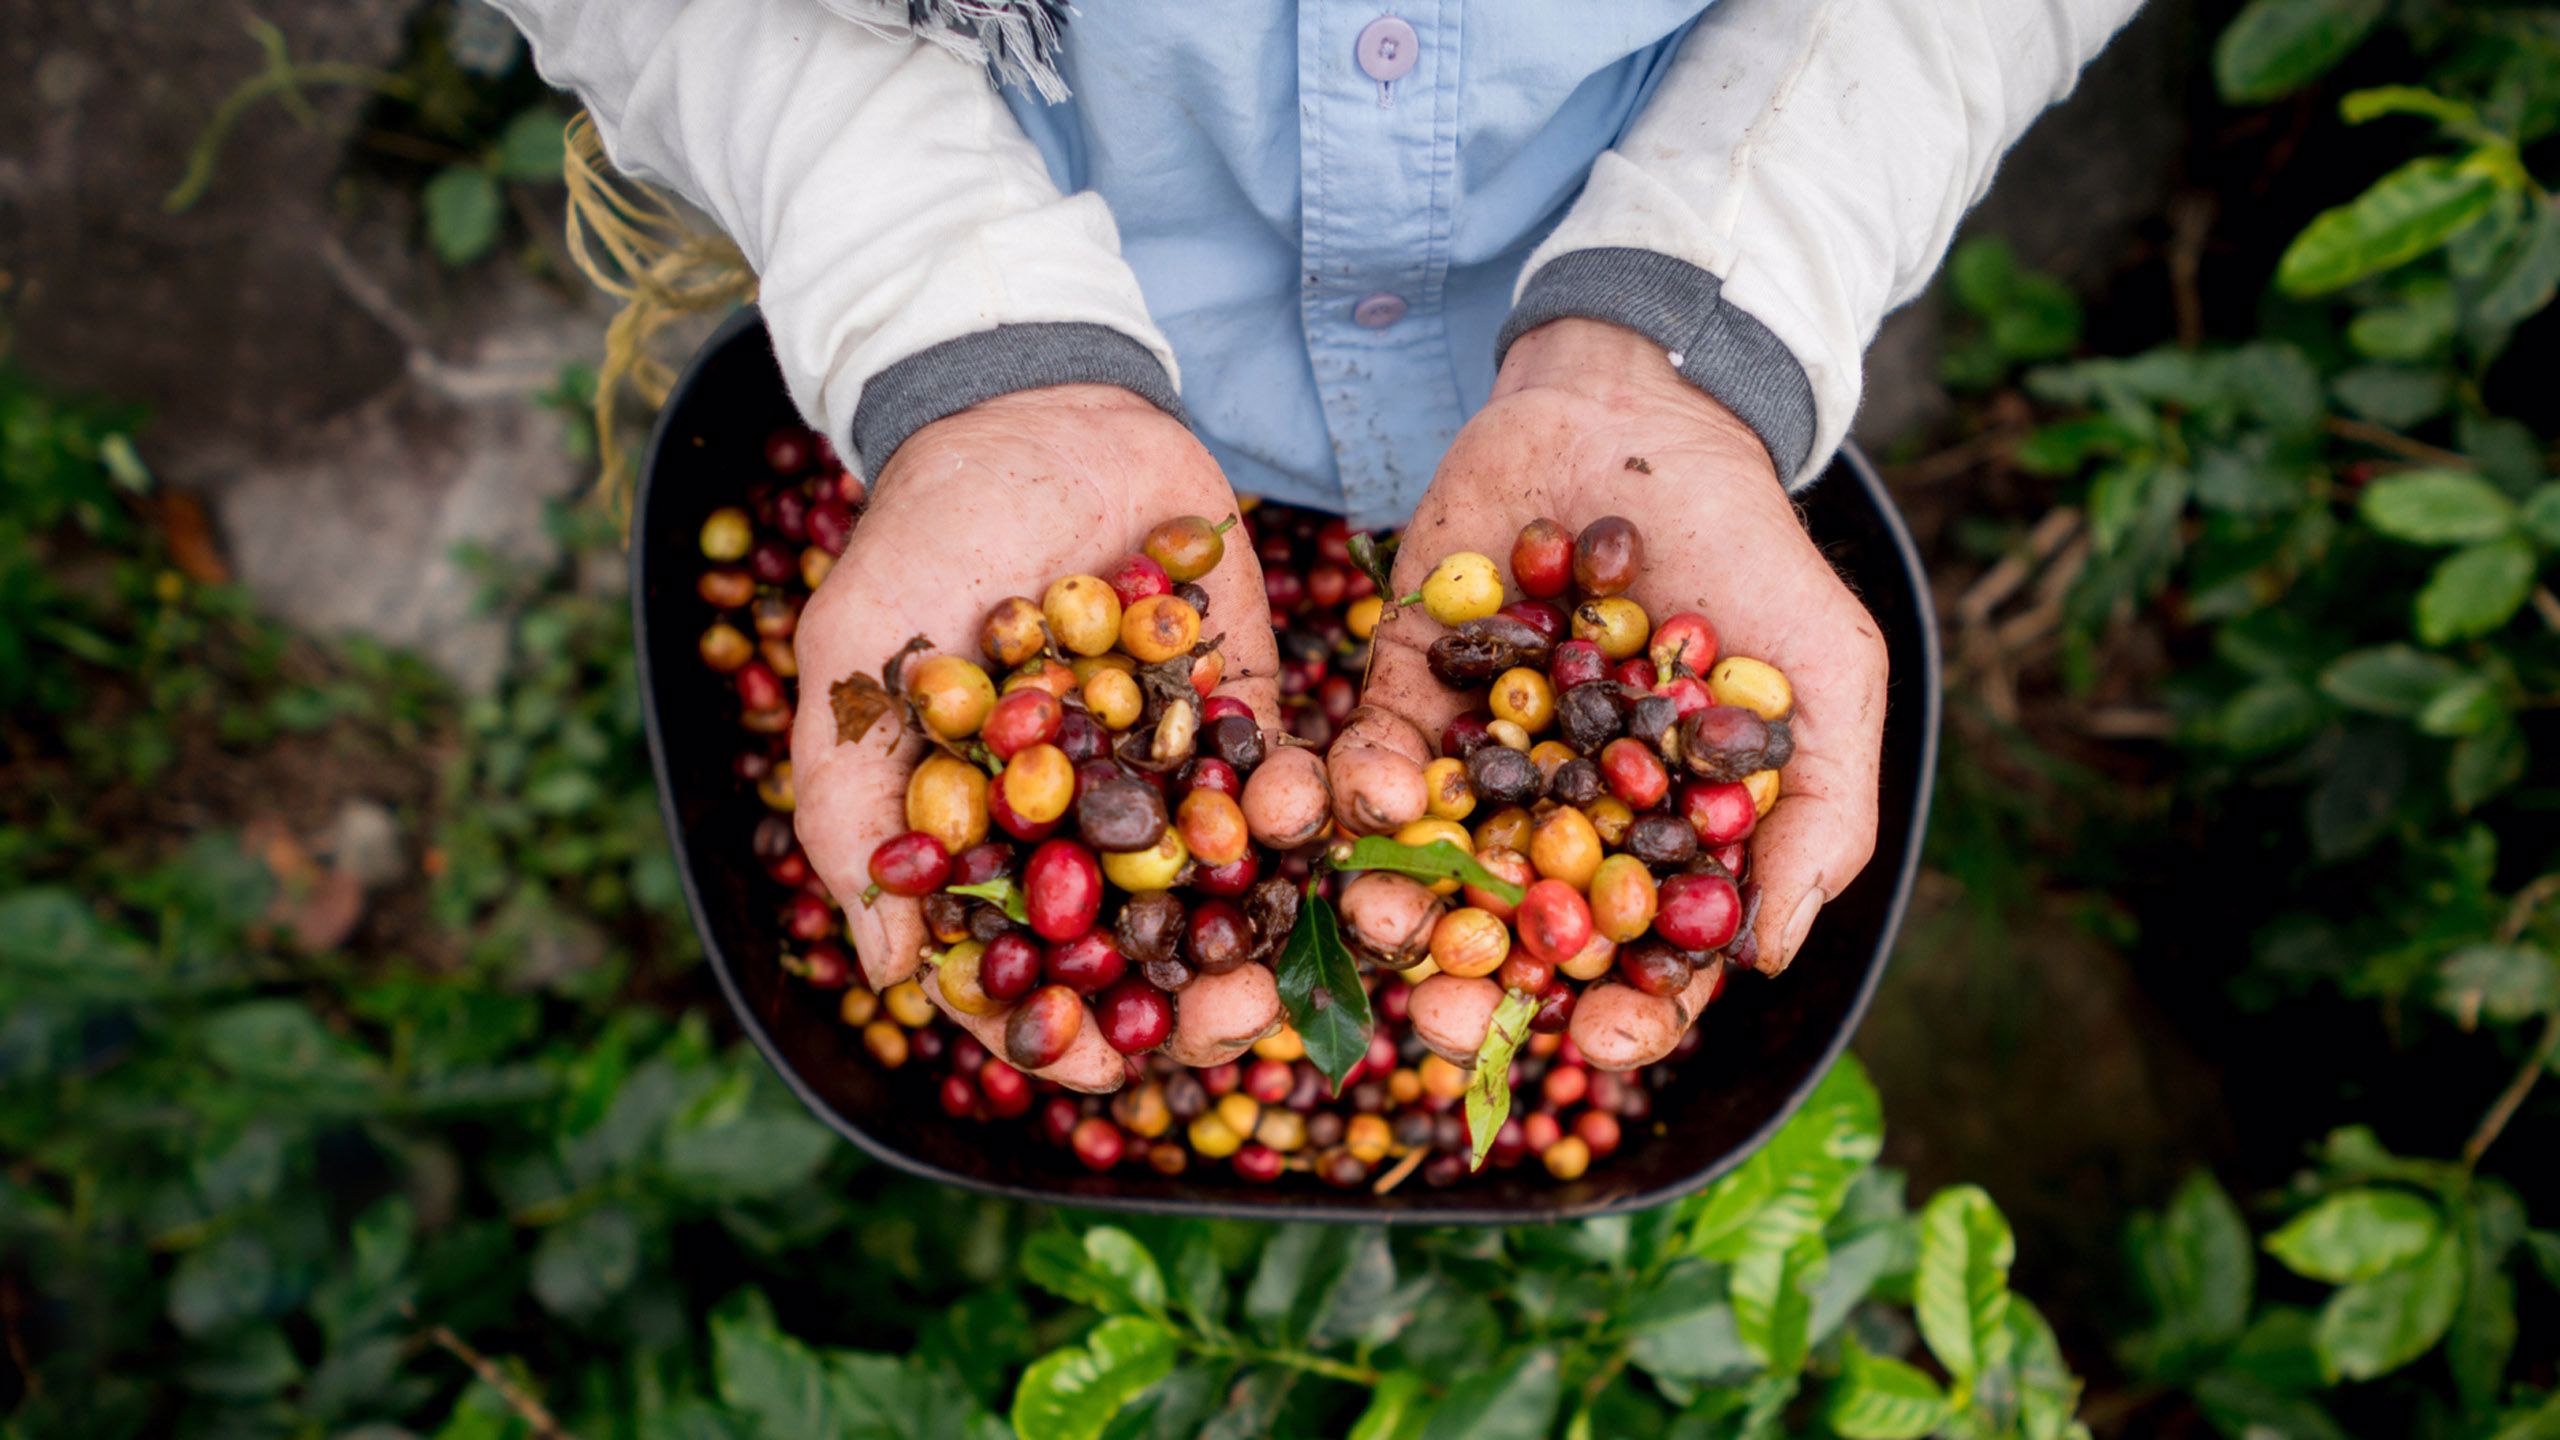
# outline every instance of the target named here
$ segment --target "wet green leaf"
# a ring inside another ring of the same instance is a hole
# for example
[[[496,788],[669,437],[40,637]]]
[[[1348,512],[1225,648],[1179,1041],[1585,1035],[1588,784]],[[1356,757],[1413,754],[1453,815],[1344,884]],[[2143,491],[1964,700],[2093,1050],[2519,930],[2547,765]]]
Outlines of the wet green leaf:
[[[2234,104],[2258,103],[2281,97],[2315,80],[2359,46],[2387,9],[2386,0],[2251,0],[2216,39],[2212,72],[2223,99]]]
[[[1843,1375],[1831,1390],[1824,1410],[1831,1428],[1846,1440],[1914,1440],[1932,1434],[1951,1418],[1954,1410],[1936,1381],[1920,1369],[1887,1356],[1871,1354],[1853,1340],[1845,1347]]]
[[[2525,604],[2535,579],[2537,560],[2533,548],[2521,538],[2508,538],[2462,549],[2440,563],[2417,596],[2414,622],[2420,639],[2436,646],[2487,634],[2504,625]]]
[[[1345,1078],[1367,1053],[1374,1027],[1370,1003],[1354,960],[1341,938],[1333,906],[1311,885],[1301,904],[1298,918],[1274,967],[1279,996],[1311,1060],[1339,1092]]]
[[[2008,1274],[2016,1249],[2008,1224],[1986,1193],[1974,1186],[1958,1186],[1935,1195],[1920,1215],[1920,1243],[1914,1290],[1915,1317],[1922,1336],[1960,1390],[1969,1390],[1978,1377],[2006,1362],[2010,1350]]]
[[[2269,1236],[2263,1244],[2268,1253],[2297,1274],[2335,1285],[2367,1279],[2412,1259],[2434,1243],[2442,1231],[2437,1210],[2426,1201],[2405,1191],[2368,1187],[2328,1197]]]
[[[1511,1101],[1509,1071],[1515,1054],[1528,1035],[1528,1024],[1537,1009],[1537,998],[1519,992],[1507,992],[1495,1009],[1465,1093],[1465,1112],[1472,1142],[1471,1167],[1480,1170],[1503,1123],[1507,1120]]]
[[[2412,160],[2381,178],[2354,200],[2320,214],[2294,239],[2279,263],[2276,280],[2288,292],[2298,296],[2323,294],[2427,254],[2488,210],[2500,188],[2492,175],[2448,157],[2428,156]]]
[[[2368,485],[2358,502],[2362,519],[2382,533],[2414,544],[2453,545],[2496,540],[2513,532],[2519,516],[2515,505],[2500,489],[2472,473],[2448,470],[2419,470],[2385,476]]]

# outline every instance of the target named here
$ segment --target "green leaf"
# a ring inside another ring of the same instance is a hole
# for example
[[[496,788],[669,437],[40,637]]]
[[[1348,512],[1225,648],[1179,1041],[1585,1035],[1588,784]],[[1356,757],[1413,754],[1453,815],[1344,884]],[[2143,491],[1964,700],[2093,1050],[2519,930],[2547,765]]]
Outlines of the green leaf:
[[[2235,104],[2261,103],[2285,95],[2316,79],[2357,48],[2386,11],[2388,0],[2251,0],[2218,37],[2212,58],[2216,87],[2224,101]]]
[[[2539,946],[2521,943],[2478,942],[2458,949],[2444,959],[2440,973],[2438,1002],[2444,1009],[2469,1023],[2475,1016],[2500,1024],[2517,1024],[2560,1006],[2560,962]]]
[[[2318,687],[2330,698],[2353,709],[2396,718],[2415,717],[2439,693],[2464,678],[2467,672],[2454,660],[2397,643],[2352,652],[2331,663],[2321,674]]]
[[[1707,1259],[1730,1260],[1755,1251],[1782,1252],[1821,1230],[1841,1208],[1857,1175],[1871,1166],[1882,1147],[1881,1101],[1855,1057],[1843,1056],[1827,1073],[1803,1106],[1765,1146],[1689,1204],[1691,1252]]]
[[[777,1112],[743,1114],[709,1127],[679,1130],[668,1137],[663,1157],[668,1180],[691,1194],[715,1199],[736,1200],[777,1196],[811,1179],[835,1148],[835,1135],[803,1114]]]
[[[1471,1169],[1481,1169],[1500,1128],[1507,1119],[1511,1101],[1509,1072],[1514,1056],[1528,1034],[1528,1023],[1537,1008],[1537,998],[1520,992],[1507,992],[1494,1012],[1465,1093],[1465,1111],[1472,1143]]]
[[[2008,1356],[2008,1273],[2014,1258],[2014,1242],[2008,1223],[1986,1193],[1974,1186],[1958,1186],[1935,1195],[1922,1212],[1914,1296],[1915,1315],[1921,1335],[1961,1392],[1969,1391],[1978,1377],[2003,1363]]]
[[[2516,1295],[2513,1280],[2503,1272],[2506,1254],[2521,1237],[2523,1222],[2521,1207],[2510,1192],[2486,1186],[2481,1196],[2464,1209],[2461,1227],[2461,1254],[2464,1282],[2462,1298],[2446,1340],[2447,1358],[2466,1412],[2478,1414],[2492,1410],[2503,1387],[2504,1376],[2517,1339]]]
[[[1341,939],[1333,907],[1311,884],[1275,968],[1279,996],[1312,1062],[1331,1081],[1337,1094],[1348,1074],[1367,1053],[1374,1026],[1370,1003],[1353,958]]]
[[[1649,1323],[1630,1347],[1630,1362],[1656,1378],[1697,1383],[1728,1383],[1761,1364],[1755,1352],[1742,1341],[1735,1312],[1730,1303],[1716,1298],[1667,1320]]]
[[[329,1029],[305,1002],[278,998],[242,1002],[205,1017],[197,1035],[208,1057],[220,1067],[245,1080],[301,1087],[370,1085],[379,1079],[377,1059]]]
[[[1382,550],[1374,534],[1365,530],[1354,530],[1348,538],[1347,547],[1352,563],[1371,579],[1379,596],[1389,598],[1389,604],[1397,593],[1393,585],[1387,551],[1392,549],[1394,542],[1390,541],[1386,550]]]
[[[2443,1229],[2436,1209],[2424,1199],[2402,1190],[2366,1188],[2331,1195],[2266,1238],[2264,1249],[2296,1274],[2334,1285],[2371,1278],[2420,1254],[2436,1241]]]
[[[2312,689],[2289,680],[2260,681],[2233,695],[2216,718],[2213,735],[2226,748],[2242,755],[2262,754],[2300,742],[2314,732],[2330,714]]]
[[[1737,1336],[1771,1374],[1790,1375],[1802,1370],[1810,1348],[1814,1293],[1826,1272],[1828,1253],[1820,1234],[1814,1234],[1783,1251],[1763,1249],[1748,1252],[1734,1263],[1730,1284],[1730,1296]]]
[[[2472,675],[2440,693],[2416,716],[2416,728],[2425,734],[2445,739],[2485,733],[2508,719],[2507,705],[2498,687],[2485,677]]]
[[[2448,765],[2447,785],[2450,798],[2457,809],[2467,813],[2522,780],[2530,760],[2529,746],[2521,727],[2511,718],[2478,735],[2466,736],[2455,743]]]
[[[2192,1389],[2198,1407],[2222,1435],[2252,1440],[2257,1436],[2279,1437],[2283,1440],[2351,1440],[2347,1433],[2319,1406],[2297,1391],[2276,1388],[2247,1375],[2218,1371],[2205,1375]]]
[[[1487,1372],[1453,1379],[1448,1394],[1433,1411],[1423,1432],[1424,1440],[1543,1440],[1553,1432],[1563,1393],[1558,1357],[1552,1349],[1540,1348]]]
[[[2349,322],[2348,338],[2355,351],[2374,360],[2418,364],[2439,358],[2454,337],[2460,321],[2460,307],[2453,287],[2441,277],[2429,276],[2404,288],[2395,303],[2365,309]]]
[[[2325,1368],[2334,1376],[2355,1381],[2371,1379],[2401,1367],[2432,1349],[2450,1327],[2464,1285],[2457,1244],[2450,1235],[2441,1235],[2423,1251],[2404,1264],[2336,1291],[2321,1310],[2317,1326],[2317,1346]]]
[[[245,1231],[234,1231],[186,1253],[170,1276],[167,1292],[168,1317],[181,1333],[195,1338],[216,1334],[244,1320],[264,1315],[277,1283],[275,1256],[263,1239]]]
[[[545,1308],[560,1316],[579,1317],[595,1314],[629,1288],[639,1273],[641,1237],[638,1223],[628,1211],[614,1205],[587,1212],[546,1230],[532,1260],[531,1288]]]
[[[2438,646],[2487,634],[2505,624],[2526,602],[2536,578],[2536,557],[2533,548],[2522,539],[2514,537],[2462,549],[2440,563],[2415,600],[2415,624],[2420,640]]]
[[[1170,1373],[1177,1352],[1174,1332],[1158,1320],[1117,1316],[1098,1325],[1081,1345],[1071,1345],[1044,1356],[1029,1367],[1018,1386],[1009,1416],[1019,1440],[1098,1440],[1111,1418],[1135,1397]]]
[[[498,182],[490,172],[475,165],[455,165],[439,173],[424,187],[421,197],[429,242],[441,261],[457,268],[478,259],[492,248],[498,236],[503,204]]]
[[[1367,836],[1356,841],[1348,848],[1347,857],[1332,861],[1333,868],[1343,871],[1386,870],[1425,880],[1457,879],[1493,894],[1507,903],[1517,904],[1524,893],[1522,888],[1489,871],[1455,843],[1443,840],[1420,846],[1404,844],[1383,836]]]
[[[1421,1440],[1429,1399],[1424,1378],[1409,1369],[1385,1373],[1374,1388],[1369,1403],[1349,1433],[1348,1440]]]
[[[2530,1412],[2517,1415],[2495,1433],[2490,1440],[2560,1440],[2560,1391],[2547,1396]]]
[[[1396,1267],[1382,1228],[1292,1224],[1273,1231],[1244,1295],[1244,1314],[1259,1333],[1275,1343],[1322,1346],[1357,1332],[1394,1298]]]
[[[2013,1357],[2012,1376],[2020,1424],[2026,1440],[2087,1440],[2087,1430],[2076,1423],[2082,1386],[2065,1361],[2052,1328],[2039,1311],[2022,1297],[2012,1296],[2008,1317]]]
[[[536,105],[517,114],[507,125],[498,142],[497,172],[504,179],[529,182],[561,181],[565,156],[565,118],[546,105]]]
[[[2525,1243],[2537,1269],[2547,1284],[2556,1291],[2560,1291],[2560,1231],[2534,1230],[2527,1233]]]
[[[2330,386],[2342,406],[2358,417],[2389,428],[2404,429],[2415,427],[2440,414],[2453,399],[2454,389],[2448,372],[2432,367],[2376,364],[2357,367],[2335,377]]]
[[[1023,1275],[1040,1288],[1103,1313],[1161,1315],[1166,1302],[1166,1285],[1152,1254],[1127,1231],[1111,1226],[1095,1226],[1079,1234],[1062,1226],[1037,1231],[1024,1242],[1018,1259]]]
[[[2560,481],[2542,483],[2530,492],[2521,506],[2520,517],[2524,528],[2539,545],[2548,550],[2560,550]]]
[[[2090,458],[2120,456],[2137,438],[2121,423],[2110,416],[2088,416],[2046,424],[2020,442],[2012,458],[2020,468],[2039,475],[2064,476],[2076,473]]]
[[[1832,1429],[1846,1440],[1917,1440],[1932,1433],[1952,1418],[1953,1410],[1937,1383],[1920,1369],[1890,1357],[1871,1354],[1852,1339],[1845,1347],[1843,1376],[1832,1388],[1826,1404],[1826,1417]]]
[[[2385,476],[2368,485],[2358,503],[2362,518],[2381,533],[2400,540],[2429,545],[2452,545],[2496,540],[2514,531],[2518,518],[2516,506],[2501,490],[2473,473],[2448,470],[2420,470]]]
[[[2494,176],[2449,157],[2427,156],[2412,160],[2381,178],[2354,200],[2321,213],[2293,240],[2278,264],[2277,281],[2286,292],[2300,297],[2323,294],[2425,255],[2488,210],[2500,188]],[[2257,0],[2252,9],[2271,1]]]
[[[998,905],[1009,919],[1018,924],[1028,924],[1027,899],[1019,883],[1012,876],[1001,876],[973,884],[947,887],[948,893],[977,899]]]
[[[2249,1318],[2253,1286],[2254,1251],[2248,1227],[2228,1195],[2208,1172],[2198,1171],[2186,1178],[2162,1214],[2137,1216],[2128,1234],[2138,1279],[2159,1319],[2137,1348],[2154,1374],[2173,1374],[2194,1357],[2239,1338]]]
[[[2560,288],[2560,199],[2546,197],[2537,202],[2521,236],[2490,275],[2486,286],[2472,304],[2473,314],[2480,322],[2497,327],[2518,324],[2549,307]]]

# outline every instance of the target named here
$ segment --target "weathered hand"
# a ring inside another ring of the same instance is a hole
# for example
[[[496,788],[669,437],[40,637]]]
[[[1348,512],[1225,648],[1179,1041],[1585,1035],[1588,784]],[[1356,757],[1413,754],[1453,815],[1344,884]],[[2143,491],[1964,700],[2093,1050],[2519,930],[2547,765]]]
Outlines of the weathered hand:
[[[1393,576],[1398,593],[1411,593],[1443,555],[1469,549],[1506,562],[1519,527],[1542,514],[1573,530],[1612,513],[1632,519],[1644,533],[1646,565],[1631,594],[1657,621],[1683,609],[1705,613],[1719,630],[1724,652],[1761,658],[1785,671],[1795,689],[1794,758],[1783,770],[1783,796],[1751,837],[1751,877],[1760,885],[1756,964],[1774,974],[1798,951],[1822,904],[1859,874],[1873,851],[1887,660],[1878,627],[1807,536],[1758,438],[1732,413],[1677,375],[1660,349],[1632,332],[1596,322],[1566,319],[1523,335],[1509,352],[1490,403],[1459,433],[1405,534]],[[1650,1062],[1667,1051],[1712,991],[1705,971],[1682,1004],[1607,985],[1583,997],[1574,1028],[1577,1044],[1612,1069]],[[1448,690],[1428,672],[1424,651],[1443,629],[1413,605],[1380,629],[1365,701],[1404,717],[1430,736],[1481,698]]]
[[[1107,386],[1062,386],[1001,396],[918,430],[886,464],[848,547],[801,617],[795,641],[804,699],[791,732],[798,832],[813,866],[843,907],[865,975],[878,988],[915,975],[929,944],[919,901],[882,894],[863,905],[871,853],[881,842],[908,829],[904,800],[908,777],[928,747],[887,719],[856,743],[842,743],[828,698],[832,685],[855,675],[875,676],[915,635],[974,661],[986,612],[1006,596],[1039,597],[1051,580],[1074,573],[1106,574],[1162,519],[1192,513],[1216,520],[1237,512],[1235,496],[1213,460],[1184,427],[1136,395]],[[1245,700],[1268,729],[1277,725],[1276,654],[1259,565],[1249,545],[1231,543],[1221,564],[1200,581],[1211,597],[1203,633],[1221,635],[1227,677],[1219,690]],[[1089,1013],[1066,1057],[1039,1073],[1081,1090],[1116,1089],[1124,1070]],[[1005,1014],[953,1017],[1001,1054]]]

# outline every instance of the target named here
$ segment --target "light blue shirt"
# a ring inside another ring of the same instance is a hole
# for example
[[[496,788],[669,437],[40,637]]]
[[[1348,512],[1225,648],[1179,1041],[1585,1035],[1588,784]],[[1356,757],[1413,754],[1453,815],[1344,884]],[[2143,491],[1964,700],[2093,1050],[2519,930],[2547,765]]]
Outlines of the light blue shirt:
[[[1005,95],[1062,190],[1097,190],[1115,213],[1124,253],[1180,363],[1183,399],[1201,436],[1238,490],[1346,513],[1362,524],[1399,523],[1410,514],[1461,423],[1488,398],[1494,347],[1523,260],[1561,217],[1592,163],[1640,111],[1704,0],[1412,4],[1391,14],[1372,0],[1091,0],[1066,27],[1062,68],[1073,98],[1054,107],[1017,88]]]

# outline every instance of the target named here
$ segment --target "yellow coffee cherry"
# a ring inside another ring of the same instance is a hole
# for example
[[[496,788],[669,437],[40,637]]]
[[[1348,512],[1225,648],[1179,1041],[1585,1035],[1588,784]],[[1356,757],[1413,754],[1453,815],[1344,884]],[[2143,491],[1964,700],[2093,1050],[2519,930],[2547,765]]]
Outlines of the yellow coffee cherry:
[[[1497,718],[1487,723],[1487,730],[1496,742],[1510,749],[1526,752],[1532,747],[1532,738],[1526,729],[1518,722],[1505,718]]]
[[[1136,723],[1143,713],[1144,699],[1140,685],[1129,673],[1115,669],[1101,669],[1085,681],[1082,693],[1087,709],[1094,719],[1108,730],[1121,731]]]
[[[1764,661],[1744,656],[1726,656],[1713,666],[1707,678],[1708,690],[1717,704],[1738,706],[1751,710],[1766,720],[1783,720],[1792,713],[1793,699],[1791,685],[1782,671]]]
[[[1355,1156],[1372,1165],[1386,1156],[1392,1145],[1392,1132],[1386,1118],[1373,1114],[1357,1114],[1346,1125],[1344,1144]]]
[[[1162,1136],[1171,1128],[1172,1118],[1164,1086],[1159,1083],[1127,1086],[1112,1098],[1110,1109],[1116,1122],[1140,1138],[1153,1139]]]
[[[1240,1136],[1253,1134],[1262,1109],[1254,1099],[1240,1092],[1231,1092],[1218,1100],[1212,1112],[1230,1129]]]
[[[1123,650],[1141,664],[1155,664],[1189,652],[1200,636],[1201,615],[1191,604],[1177,596],[1168,594],[1145,597],[1126,609],[1121,622],[1120,645]]]
[[[1242,1146],[1244,1136],[1212,1112],[1198,1117],[1187,1127],[1187,1137],[1192,1149],[1204,1158],[1221,1159],[1229,1156]]]
[[[1432,1096],[1443,1099],[1455,1099],[1465,1095],[1470,1079],[1469,1072],[1436,1054],[1429,1054],[1422,1060],[1419,1072],[1425,1091]]]
[[[1476,824],[1473,831],[1475,853],[1480,854],[1495,849],[1506,849],[1525,853],[1531,825],[1530,811],[1518,806],[1506,806],[1494,812]]]
[[[899,1024],[911,1029],[921,1027],[931,1022],[935,1013],[933,1005],[914,978],[897,983],[887,991],[883,998],[890,1017]]]
[[[1254,1043],[1252,1052],[1259,1058],[1291,1063],[1306,1056],[1303,1039],[1293,1027],[1284,1025],[1281,1029]]]
[[[700,550],[707,559],[723,563],[743,558],[752,546],[754,530],[752,519],[744,509],[737,507],[723,507],[712,512],[703,523],[699,536]]]
[[[985,838],[989,828],[988,776],[976,767],[947,754],[936,753],[926,757],[911,774],[904,801],[908,828],[932,834],[954,856]]]
[[[1579,1135],[1567,1134],[1546,1148],[1540,1157],[1547,1170],[1556,1180],[1567,1181],[1579,1178],[1587,1169],[1591,1158],[1588,1144]]]
[[[1474,811],[1477,801],[1462,760],[1451,756],[1433,760],[1424,767],[1423,773],[1426,790],[1426,811],[1430,816],[1451,821],[1463,821]]]
[[[1502,606],[1503,589],[1499,569],[1489,557],[1473,552],[1456,552],[1442,559],[1421,586],[1422,602],[1427,613],[1442,625],[1451,627],[1495,614]]]
[[[1098,656],[1080,656],[1069,662],[1069,669],[1079,685],[1087,682],[1096,674],[1107,669],[1134,676],[1138,663],[1130,656],[1116,651]]]
[[[1572,637],[1591,641],[1610,661],[1623,660],[1643,652],[1650,633],[1650,619],[1640,605],[1623,595],[1583,601],[1575,608],[1571,622]]]
[[[1303,1148],[1307,1139],[1304,1116],[1283,1107],[1273,1107],[1263,1110],[1252,1136],[1259,1143],[1273,1150],[1286,1154]]]
[[[1178,880],[1191,855],[1178,829],[1169,824],[1156,845],[1144,850],[1125,852],[1102,852],[1100,864],[1106,878],[1122,890],[1137,893],[1170,889]]]
[[[1383,614],[1384,600],[1381,596],[1371,595],[1354,602],[1346,613],[1346,626],[1355,639],[1366,640],[1371,639]]]
[[[1448,841],[1469,854],[1474,853],[1473,838],[1465,827],[1452,820],[1427,815],[1402,826],[1393,837],[1397,843],[1414,846],[1425,846],[1441,840]],[[1453,877],[1430,882],[1434,893],[1444,895],[1455,893],[1462,883]]]
[[[943,998],[955,1010],[970,1016],[988,1015],[1003,1007],[1002,1003],[984,991],[979,980],[980,963],[985,946],[973,939],[962,941],[946,952],[936,967],[935,974]]]
[[[1560,740],[1539,741],[1530,748],[1529,755],[1540,776],[1542,784],[1552,782],[1555,773],[1562,765],[1579,756],[1572,746]]]
[[[1604,858],[1603,841],[1590,819],[1580,810],[1569,806],[1559,806],[1538,817],[1533,823],[1527,854],[1534,869],[1543,877],[1560,880],[1578,890],[1586,889]]]
[[[1593,876],[1588,896],[1595,931],[1616,942],[1627,943],[1647,933],[1655,917],[1658,901],[1657,884],[1644,862],[1629,854],[1614,854],[1603,860]]]
[[[883,1068],[892,1070],[902,1067],[909,1057],[909,1043],[906,1031],[889,1019],[876,1019],[862,1028],[862,1041],[873,1060]]]
[[[1633,822],[1633,813],[1627,805],[1612,795],[1605,795],[1582,809],[1603,842],[1612,848],[1622,845]]]
[[[1415,1068],[1400,1067],[1390,1073],[1387,1084],[1390,1100],[1399,1106],[1417,1103],[1425,1093],[1419,1073]]]
[[[1045,743],[1025,748],[1013,756],[995,783],[1001,785],[1005,802],[1020,819],[1034,826],[1062,819],[1073,801],[1076,779],[1073,764],[1057,745]]]
[[[1090,575],[1070,575],[1053,582],[1044,592],[1041,607],[1052,635],[1064,649],[1078,655],[1093,656],[1108,652],[1121,640],[1122,608],[1116,592],[1102,578]]]
[[[1045,618],[1038,604],[1027,597],[1014,596],[998,601],[982,623],[980,642],[982,652],[997,666],[1009,669],[1021,666],[1042,652],[1046,644]]]
[[[1525,666],[1509,669],[1496,678],[1488,694],[1489,707],[1497,718],[1515,723],[1526,733],[1534,736],[1548,727],[1554,717],[1555,695],[1548,677],[1539,671]]]
[[[1765,818],[1782,794],[1782,778],[1780,770],[1766,769],[1748,774],[1743,782],[1754,803],[1756,817]]]
[[[852,985],[843,993],[839,1007],[840,1018],[848,1025],[857,1028],[867,1025],[875,1019],[880,1009],[879,997],[875,992],[862,985]]]
[[[1616,943],[1604,935],[1595,933],[1582,949],[1558,966],[1560,973],[1576,981],[1589,982],[1607,974],[1614,966]]]
[[[908,693],[920,720],[936,734],[948,739],[962,739],[976,734],[997,700],[995,686],[982,668],[965,658],[939,653],[920,662],[908,676]]]
[[[1468,979],[1490,975],[1500,968],[1510,951],[1510,929],[1490,912],[1474,907],[1461,907],[1445,913],[1436,923],[1430,942],[1431,957],[1445,973]]]
[[[1424,980],[1439,972],[1439,966],[1427,956],[1419,963],[1404,970],[1391,972],[1397,980],[1409,987],[1420,984]]]

